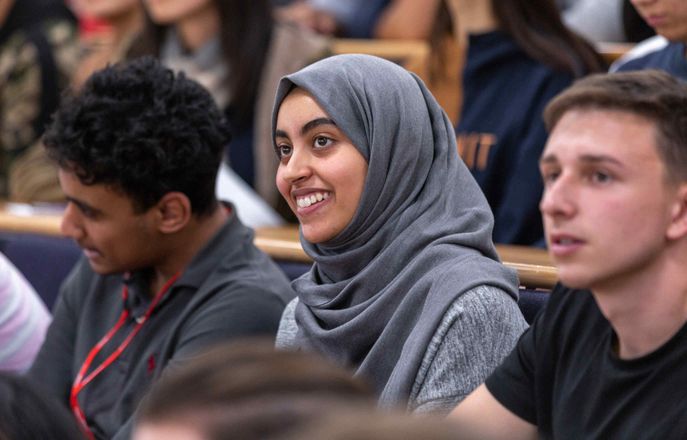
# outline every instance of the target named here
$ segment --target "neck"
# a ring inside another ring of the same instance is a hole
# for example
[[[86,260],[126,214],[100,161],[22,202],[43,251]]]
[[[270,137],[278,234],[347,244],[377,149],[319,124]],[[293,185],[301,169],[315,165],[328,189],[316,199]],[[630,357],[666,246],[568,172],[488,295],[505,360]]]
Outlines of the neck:
[[[466,47],[467,34],[484,33],[498,29],[498,24],[493,12],[490,1],[480,0],[461,0],[449,2],[449,8],[456,40],[457,40],[459,47]]]
[[[141,7],[137,7],[121,14],[106,18],[112,29],[112,41],[117,44],[132,35],[138,32],[142,29],[144,22],[144,15]]]
[[[684,272],[684,268],[687,263],[687,258],[675,258],[675,255],[666,255],[632,274],[623,277],[622,281],[610,281],[602,286],[595,286],[591,290],[602,312],[611,324],[618,337],[618,356],[622,359],[630,359],[640,357],[650,353],[664,344],[681,329],[687,320],[687,277]]]
[[[202,8],[181,20],[176,26],[179,37],[185,49],[195,51],[201,47],[216,35],[217,35],[220,29],[220,22],[218,12],[211,3],[206,7]]]
[[[169,279],[178,273],[182,272],[225,224],[229,215],[223,206],[219,205],[211,215],[200,218],[194,217],[183,231],[178,232],[176,236],[171,238],[165,251],[166,259],[154,267],[151,283],[151,295],[157,294]]]

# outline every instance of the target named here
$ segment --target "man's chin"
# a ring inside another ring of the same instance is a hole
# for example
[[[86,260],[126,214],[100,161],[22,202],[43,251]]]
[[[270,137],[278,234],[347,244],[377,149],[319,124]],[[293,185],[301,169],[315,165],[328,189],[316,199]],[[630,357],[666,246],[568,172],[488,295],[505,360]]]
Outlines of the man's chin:
[[[121,272],[116,268],[97,262],[89,258],[88,261],[91,268],[94,272],[100,275],[109,275]]]

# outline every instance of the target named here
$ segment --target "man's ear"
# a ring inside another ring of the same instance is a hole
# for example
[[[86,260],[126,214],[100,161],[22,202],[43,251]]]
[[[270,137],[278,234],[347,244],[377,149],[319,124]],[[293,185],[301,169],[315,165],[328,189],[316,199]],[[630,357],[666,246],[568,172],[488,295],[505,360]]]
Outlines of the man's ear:
[[[180,192],[168,192],[158,201],[155,207],[157,219],[157,227],[159,231],[165,234],[170,234],[175,233],[181,230],[190,222],[192,215],[191,203],[188,197],[184,194]]]
[[[673,240],[680,239],[687,236],[687,183],[683,183],[678,186],[676,194],[677,194],[671,213],[671,220],[667,232],[667,238]]]

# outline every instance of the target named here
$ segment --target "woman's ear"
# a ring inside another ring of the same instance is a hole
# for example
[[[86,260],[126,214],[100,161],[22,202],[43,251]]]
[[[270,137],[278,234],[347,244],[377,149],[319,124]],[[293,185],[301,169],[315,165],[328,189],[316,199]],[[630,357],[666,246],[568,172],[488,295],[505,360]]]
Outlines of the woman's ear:
[[[680,184],[676,192],[677,196],[674,202],[671,213],[671,220],[666,234],[668,239],[675,240],[683,238],[687,235],[687,183]]]
[[[170,234],[175,233],[181,230],[188,224],[191,219],[192,215],[191,203],[188,197],[184,194],[180,192],[168,192],[158,202],[155,207],[158,219],[158,223],[157,227],[159,231],[165,234]]]

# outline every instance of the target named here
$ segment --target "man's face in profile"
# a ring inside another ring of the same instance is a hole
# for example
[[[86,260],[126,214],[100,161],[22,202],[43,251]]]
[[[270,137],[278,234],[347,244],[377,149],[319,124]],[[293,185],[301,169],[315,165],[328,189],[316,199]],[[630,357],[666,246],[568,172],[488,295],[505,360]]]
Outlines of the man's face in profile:
[[[666,232],[671,220],[671,211],[677,199],[677,187],[667,181],[665,167],[657,152],[655,128],[653,122],[629,112],[587,109],[567,111],[554,127],[540,161],[540,168],[544,182],[544,193],[540,204],[549,251],[559,271],[559,279],[569,287],[586,288],[604,287],[609,283],[624,282],[633,277],[639,276],[657,262],[666,244]]]
[[[61,169],[59,173],[60,184],[69,202],[63,216],[61,228],[64,235],[75,240],[82,249],[94,271],[101,274],[121,273],[151,266],[155,264],[158,252],[155,245],[160,241],[155,228],[155,212],[153,208],[141,213],[136,213],[131,199],[126,195],[104,184],[84,185],[74,173]]]

